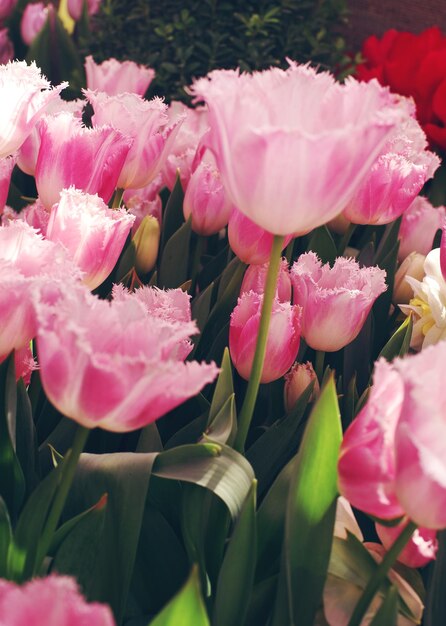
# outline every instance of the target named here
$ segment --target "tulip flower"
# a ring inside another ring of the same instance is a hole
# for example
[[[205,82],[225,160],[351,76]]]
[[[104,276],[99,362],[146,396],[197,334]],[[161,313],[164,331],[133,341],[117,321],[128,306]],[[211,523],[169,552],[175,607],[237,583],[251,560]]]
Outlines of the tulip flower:
[[[16,156],[11,156],[0,159],[0,216],[1,216],[5,207],[6,202],[8,195],[10,184],[12,172],[17,160]]]
[[[104,604],[94,603],[87,603],[82,596],[74,579],[64,576],[51,575],[45,578],[37,578],[21,585],[6,580],[0,579],[0,623],[10,626],[61,626],[79,626],[86,623],[90,626],[114,626],[115,622],[110,608]]]
[[[227,225],[232,207],[227,197],[221,182],[218,170],[213,166],[206,162],[202,161],[192,175],[189,181],[184,198],[183,209],[184,216],[186,220],[192,215],[192,230],[201,235],[208,236],[217,233]]]
[[[291,278],[293,286],[293,301],[302,307],[302,334],[309,346],[319,351],[337,351],[353,341],[359,333],[377,297],[386,290],[385,278],[386,272],[377,267],[361,268],[355,260],[342,257],[337,258],[332,268],[327,264],[323,265],[315,253],[309,252],[300,256],[291,269]]]
[[[63,112],[53,116],[44,118],[39,126],[41,141],[36,167],[35,178],[39,197],[48,210],[59,201],[61,190],[72,186],[91,194],[98,194],[105,202],[109,201],[117,185],[122,168],[130,148],[132,141],[110,126],[87,128],[72,114]]]
[[[269,261],[271,253],[273,241],[273,235],[258,226],[241,212],[234,208],[230,214],[228,226],[228,237],[230,246],[233,251],[244,263],[256,265],[263,265]],[[282,249],[286,247],[293,237],[291,236],[285,238]]]
[[[218,70],[196,81],[190,89],[196,101],[204,101],[208,107],[209,131],[202,140],[213,152],[227,192],[233,204],[258,226],[276,235],[302,234],[325,223],[340,213],[353,195],[398,123],[406,117],[404,109],[391,94],[376,83],[357,83],[353,78],[340,85],[329,73],[318,73],[310,67],[291,62],[287,71],[276,68],[251,74],[241,73],[237,70]]]
[[[180,320],[185,313],[176,304],[176,292],[166,292],[162,313],[158,312],[158,299],[152,307],[150,297],[144,297],[144,293],[149,287],[140,288],[137,295],[121,293],[117,300],[109,301],[98,299],[82,286],[66,290],[62,286],[48,284],[33,292],[38,323],[37,346],[42,384],[48,398],[60,412],[87,428],[99,427],[116,432],[125,432],[144,427],[196,394],[216,377],[219,369],[212,363],[183,362],[190,335],[197,331],[194,322]]]
[[[240,295],[246,292],[253,291],[260,295],[264,293],[267,272],[268,270],[268,263],[261,265],[250,265],[245,272],[240,290]],[[290,302],[291,298],[291,281],[289,273],[288,263],[286,259],[282,259],[280,264],[278,277],[277,281],[276,296],[280,302]]]
[[[400,262],[404,259],[412,252],[416,252],[426,256],[431,251],[436,232],[442,228],[442,221],[446,216],[446,210],[444,206],[434,207],[424,196],[418,196],[403,214],[399,232],[399,242],[398,259]]]
[[[0,20],[3,20],[9,17],[9,16],[13,11],[17,2],[17,0],[0,0]]]
[[[311,362],[304,363],[295,363],[289,372],[285,375],[284,396],[284,402],[287,412],[291,411],[302,394],[314,380],[314,385],[313,390],[309,399],[312,402],[316,400],[320,393],[320,387],[318,379]]]
[[[16,61],[0,67],[0,92],[2,104],[2,114],[0,118],[0,158],[13,154],[23,143],[45,111],[48,105],[68,83],[64,83],[50,90],[50,84],[41,74],[35,63],[28,64]]]
[[[13,60],[15,55],[14,52],[14,47],[9,35],[9,28],[0,28],[0,64],[5,64]]]
[[[41,31],[47,21],[49,8],[53,4],[47,5],[42,2],[34,2],[26,5],[23,12],[20,25],[20,32],[22,39],[27,46],[31,45],[36,37]]]
[[[121,62],[113,58],[108,59],[97,65],[90,54],[85,60],[85,70],[88,90],[103,92],[111,96],[117,95],[123,93],[133,93],[143,97],[155,75],[155,71],[151,68],[136,63],[132,61],[125,61]]]
[[[92,290],[99,286],[109,275],[116,263],[122,250],[135,218],[122,209],[111,209],[96,195],[89,195],[73,188],[61,191],[59,203],[52,208],[46,234],[47,239],[62,244],[70,257],[83,273],[83,282]]]
[[[163,180],[160,173],[153,181],[143,188],[137,189],[126,189],[123,195],[123,200],[127,209],[136,218],[133,226],[132,233],[134,235],[139,227],[144,217],[149,216],[155,217],[161,226],[162,220],[162,202],[159,193],[163,186]]]
[[[142,220],[138,229],[133,237],[132,242],[135,248],[135,269],[141,274],[146,274],[154,268],[158,256],[160,236],[160,225],[158,221],[155,217],[147,215]]]
[[[435,559],[438,548],[437,531],[425,528],[417,528],[414,532],[411,538],[403,550],[398,557],[398,561],[412,568],[417,568],[425,566],[426,564]],[[407,524],[408,520],[406,519],[395,526],[385,526],[381,524],[375,524],[377,533],[385,549],[388,551],[400,534],[402,530]]]
[[[424,270],[425,256],[416,252],[412,252],[404,260],[396,272],[394,280],[394,286],[392,300],[394,304],[409,304],[410,300],[414,298],[414,293],[413,289],[407,280],[407,278],[412,278],[420,282],[425,276]]]
[[[87,11],[89,16],[96,14],[99,10],[101,4],[101,0],[67,0],[67,6],[68,12],[72,19],[76,21],[80,20],[82,13],[84,4],[86,4]]]
[[[50,216],[48,212],[39,200],[37,200],[32,204],[27,206],[18,213],[6,205],[2,218],[3,224],[5,224],[9,221],[13,221],[17,220],[25,222],[34,229],[44,236],[46,235],[47,228]]]
[[[85,90],[84,94],[95,110],[92,119],[93,126],[110,125],[118,130],[131,141],[132,145],[126,159],[118,180],[118,188],[124,189],[144,187],[153,181],[162,167],[169,152],[182,118],[177,118],[172,124],[168,126],[167,106],[158,97],[148,101],[135,94],[126,93],[115,96]]]
[[[266,355],[261,376],[260,382],[267,383],[277,379],[284,375],[294,362],[299,348],[300,338],[301,307],[281,302],[276,299],[273,304],[273,308],[266,346]],[[231,315],[229,338],[229,347],[233,364],[240,375],[247,381],[250,377],[259,329],[262,300],[262,296],[252,291],[244,294],[238,299],[238,303]]]

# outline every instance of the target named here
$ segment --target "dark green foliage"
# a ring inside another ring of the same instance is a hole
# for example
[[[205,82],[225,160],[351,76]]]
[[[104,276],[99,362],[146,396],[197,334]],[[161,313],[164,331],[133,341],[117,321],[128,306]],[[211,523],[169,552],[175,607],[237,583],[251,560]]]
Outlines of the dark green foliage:
[[[249,0],[245,2],[208,0],[166,0],[159,2],[152,0],[104,0],[99,14],[92,18],[92,34],[84,52],[93,54],[97,63],[113,56],[120,60],[129,59],[154,67],[157,73],[151,92],[170,98],[186,100],[187,96],[183,89],[195,77],[202,76],[212,69],[240,67],[244,70],[264,69],[272,65],[286,65],[286,56],[301,62],[311,61],[324,68],[343,64],[345,57],[344,41],[336,32],[345,15],[345,0]]]

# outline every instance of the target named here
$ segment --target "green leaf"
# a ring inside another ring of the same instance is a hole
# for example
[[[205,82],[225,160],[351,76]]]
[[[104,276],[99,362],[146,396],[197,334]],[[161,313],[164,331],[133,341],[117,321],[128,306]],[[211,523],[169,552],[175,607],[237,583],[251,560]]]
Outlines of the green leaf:
[[[183,206],[184,195],[180,179],[178,172],[175,183],[171,192],[164,211],[162,228],[161,228],[160,251],[162,252],[167,242],[184,223]]]
[[[7,574],[7,556],[12,537],[12,532],[10,520],[7,508],[4,501],[0,496],[0,578],[5,578]]]
[[[392,585],[389,589],[379,609],[370,623],[370,626],[391,626],[397,624],[398,614],[398,592],[396,587]]]
[[[231,447],[235,440],[237,429],[237,422],[235,400],[235,393],[228,397],[225,403],[209,425],[206,430],[203,436],[202,441],[208,440],[229,445]]]
[[[31,493],[38,482],[38,458],[37,438],[32,413],[31,404],[22,378],[17,382],[17,401],[16,424],[16,451],[19,462],[24,475],[27,493]]]
[[[324,225],[314,230],[311,236],[307,249],[307,251],[312,251],[316,253],[320,260],[324,263],[328,263],[332,264],[337,256],[337,250],[336,245],[328,228]]]
[[[134,270],[136,261],[136,247],[132,239],[128,244],[121,256],[118,265],[116,272],[115,279],[114,279],[116,283],[122,282],[122,283],[126,282],[126,278],[130,277],[133,270]]]
[[[201,333],[207,321],[210,311],[211,304],[214,287],[214,283],[213,282],[209,285],[193,300],[191,305],[192,317],[196,322]]]
[[[163,446],[156,423],[152,422],[154,423],[149,424],[142,429],[139,436],[136,452],[140,453],[155,452],[159,452],[163,450]]]
[[[235,527],[226,550],[218,578],[212,622],[213,626],[243,626],[247,613],[253,584],[256,561],[256,518],[255,514],[256,508],[256,481],[254,481]]]
[[[284,582],[286,582],[286,596],[292,622],[304,626],[312,626],[316,612],[320,606],[331,550],[336,509],[337,487],[337,464],[342,434],[337,396],[333,376],[322,390],[319,398],[312,410],[305,432],[298,458],[297,469],[290,487],[286,516],[281,577],[279,581],[278,598],[280,602]],[[276,615],[274,625],[278,624]]]
[[[221,370],[215,388],[209,413],[209,423],[210,425],[226,403],[228,399],[234,392],[232,373],[232,368],[230,356],[228,347],[227,349],[226,347],[221,364]]]
[[[177,288],[187,281],[188,275],[188,270],[189,248],[191,233],[191,217],[189,220],[178,229],[167,242],[163,250],[160,260],[158,275],[158,286],[162,288]]]
[[[245,626],[266,626],[269,622],[269,618],[274,599],[277,583],[277,576],[271,576],[255,585],[252,592],[247,616]]]
[[[399,328],[395,332],[383,348],[380,353],[378,358],[383,357],[389,362],[393,360],[394,358],[403,356],[408,353],[410,345],[411,335],[412,337],[413,322],[412,315],[408,315]]]
[[[192,572],[186,584],[180,591],[155,618],[151,621],[149,626],[189,626],[210,626],[206,610],[201,596],[199,579],[197,569],[193,568]]]

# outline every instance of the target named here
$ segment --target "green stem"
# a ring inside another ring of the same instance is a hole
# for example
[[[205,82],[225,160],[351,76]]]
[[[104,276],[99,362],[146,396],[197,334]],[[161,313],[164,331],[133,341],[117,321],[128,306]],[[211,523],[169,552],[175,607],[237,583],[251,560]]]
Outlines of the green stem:
[[[75,435],[72,446],[65,457],[63,463],[61,480],[50,510],[38,547],[34,569],[34,574],[38,574],[43,561],[48,552],[56,530],[72,483],[79,458],[83,450],[90,432],[90,430],[82,426],[78,426]]]
[[[418,526],[414,522],[410,521],[403,530],[374,572],[356,606],[347,626],[360,626],[363,618],[367,610],[375,595],[385,580],[390,569]]]
[[[317,350],[315,354],[315,362],[314,369],[317,377],[320,383],[322,383],[322,381],[324,373],[325,351],[319,350]]]
[[[235,448],[239,451],[243,452],[254,410],[263,369],[269,327],[276,288],[284,237],[275,234],[273,242],[268,270],[266,279],[257,340],[255,353],[249,381],[241,411],[239,416],[237,438],[236,436]]]
[[[356,224],[350,224],[340,240],[337,251],[338,255],[338,256],[342,256],[344,253],[356,228]]]
[[[122,201],[124,191],[125,190],[121,188],[117,188],[115,191],[113,198],[112,206],[111,208],[115,209],[120,208]]]

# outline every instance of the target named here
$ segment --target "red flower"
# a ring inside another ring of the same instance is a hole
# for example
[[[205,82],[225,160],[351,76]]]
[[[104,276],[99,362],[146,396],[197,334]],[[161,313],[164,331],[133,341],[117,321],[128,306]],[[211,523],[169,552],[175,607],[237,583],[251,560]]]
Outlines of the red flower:
[[[446,149],[446,38],[438,27],[432,27],[419,34],[389,30],[379,39],[375,36],[368,37],[363,44],[362,53],[367,61],[357,67],[358,78],[367,81],[376,77],[381,84],[389,86],[392,91],[414,98],[417,109],[417,117],[432,145]]]

